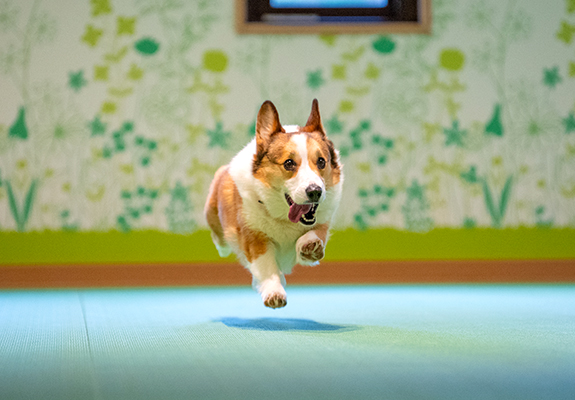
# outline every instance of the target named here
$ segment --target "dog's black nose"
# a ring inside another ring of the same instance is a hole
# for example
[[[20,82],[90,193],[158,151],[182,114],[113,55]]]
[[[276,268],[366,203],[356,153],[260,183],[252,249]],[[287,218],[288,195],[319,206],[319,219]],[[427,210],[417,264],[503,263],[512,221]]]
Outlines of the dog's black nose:
[[[312,184],[306,188],[306,193],[308,197],[311,202],[318,202],[322,194],[322,188],[315,184]]]

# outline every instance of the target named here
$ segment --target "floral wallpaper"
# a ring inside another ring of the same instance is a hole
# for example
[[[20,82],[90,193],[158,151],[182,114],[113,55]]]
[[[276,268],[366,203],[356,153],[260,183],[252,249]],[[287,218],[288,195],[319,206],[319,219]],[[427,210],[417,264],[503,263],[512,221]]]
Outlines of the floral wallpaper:
[[[210,181],[217,167],[228,162],[254,135],[256,112],[266,98],[276,103],[283,124],[304,124],[314,98],[318,98],[327,132],[339,149],[346,172],[343,201],[336,226],[363,230],[382,226],[424,233],[436,227],[472,229],[476,227],[575,227],[575,0],[544,2],[532,0],[433,0],[433,35],[264,36],[238,35],[233,30],[233,2],[226,0],[51,0],[0,0],[0,231],[109,231],[158,230],[186,234],[206,227],[201,213]]]

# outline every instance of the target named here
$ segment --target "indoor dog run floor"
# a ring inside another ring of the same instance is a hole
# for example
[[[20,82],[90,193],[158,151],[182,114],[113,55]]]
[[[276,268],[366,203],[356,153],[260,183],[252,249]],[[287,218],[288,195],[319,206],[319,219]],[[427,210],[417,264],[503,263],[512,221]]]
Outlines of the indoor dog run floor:
[[[575,285],[430,286],[288,286],[288,307],[273,311],[263,307],[256,293],[245,287],[208,288],[0,291],[0,399],[438,399],[575,399]]]

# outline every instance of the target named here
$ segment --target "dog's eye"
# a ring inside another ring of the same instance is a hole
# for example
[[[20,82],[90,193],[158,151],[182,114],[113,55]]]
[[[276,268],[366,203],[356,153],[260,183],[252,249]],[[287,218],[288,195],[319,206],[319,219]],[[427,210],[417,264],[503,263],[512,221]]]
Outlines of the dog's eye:
[[[323,157],[319,157],[317,161],[317,165],[320,170],[325,168],[326,166],[326,161]]]
[[[295,170],[296,167],[296,163],[291,159],[287,159],[283,164],[284,168],[288,171],[292,171]]]

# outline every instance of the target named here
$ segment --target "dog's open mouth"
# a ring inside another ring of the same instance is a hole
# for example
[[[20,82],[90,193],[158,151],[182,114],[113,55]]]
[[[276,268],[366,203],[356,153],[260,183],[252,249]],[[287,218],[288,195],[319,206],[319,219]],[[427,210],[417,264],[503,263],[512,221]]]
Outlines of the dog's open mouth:
[[[286,193],[285,196],[287,202],[290,208],[288,216],[290,221],[294,223],[300,222],[305,225],[313,225],[316,221],[315,214],[319,204],[318,203],[308,204],[299,204],[295,203],[291,197]]]

